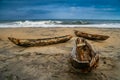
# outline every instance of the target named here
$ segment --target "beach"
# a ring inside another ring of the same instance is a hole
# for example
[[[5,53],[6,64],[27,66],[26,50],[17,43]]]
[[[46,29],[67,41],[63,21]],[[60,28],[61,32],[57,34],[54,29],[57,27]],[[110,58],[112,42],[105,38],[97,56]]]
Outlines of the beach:
[[[38,28],[33,27],[29,28],[30,27],[22,28],[0,28],[0,80],[119,80],[120,78],[120,46],[120,28],[78,28],[80,27],[73,28],[69,28],[65,27],[65,28],[60,27],[56,28]],[[110,36],[111,37],[104,41],[95,41],[87,40],[95,49],[95,50],[99,51],[100,59],[99,66],[94,70],[90,73],[86,74],[71,72],[69,64],[69,56],[71,52],[73,47],[74,41],[77,38],[74,33],[74,30],[77,30],[89,33],[92,33],[106,35]],[[27,48],[18,46],[14,44],[8,40],[8,37],[13,37],[21,39],[31,39],[48,38],[61,36],[65,36],[63,35],[72,35],[73,37],[72,39],[64,43],[57,44],[44,46],[30,47]]]

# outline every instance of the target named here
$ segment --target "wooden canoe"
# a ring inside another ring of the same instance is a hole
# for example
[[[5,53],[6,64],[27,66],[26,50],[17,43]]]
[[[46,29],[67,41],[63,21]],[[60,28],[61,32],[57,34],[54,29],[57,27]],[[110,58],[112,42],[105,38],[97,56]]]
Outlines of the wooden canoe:
[[[72,51],[70,55],[70,62],[73,69],[81,72],[90,72],[98,66],[99,58],[99,57],[98,53],[94,51],[92,47],[86,40],[82,38],[81,40],[81,38],[77,38],[75,41],[75,44]]]
[[[105,40],[109,38],[109,36],[105,35],[92,34],[82,32],[75,30],[75,32],[74,32],[76,36],[85,38],[91,40]]]
[[[15,44],[19,46],[27,47],[40,46],[51,45],[52,44],[63,43],[71,39],[73,37],[70,35],[67,35],[63,36],[50,38],[36,39],[17,39],[12,37],[8,37],[9,40]]]

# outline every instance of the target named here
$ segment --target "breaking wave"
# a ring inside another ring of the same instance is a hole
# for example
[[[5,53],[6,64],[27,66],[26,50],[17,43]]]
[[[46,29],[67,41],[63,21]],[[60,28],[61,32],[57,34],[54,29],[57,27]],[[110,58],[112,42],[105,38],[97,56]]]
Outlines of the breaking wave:
[[[0,28],[15,27],[92,27],[107,28],[120,28],[120,23],[111,23],[113,22],[109,23],[94,23],[83,21],[79,20],[81,21],[58,21],[60,20],[56,21],[49,20],[45,21],[30,21],[26,20],[28,21],[18,21],[4,22],[0,22]]]

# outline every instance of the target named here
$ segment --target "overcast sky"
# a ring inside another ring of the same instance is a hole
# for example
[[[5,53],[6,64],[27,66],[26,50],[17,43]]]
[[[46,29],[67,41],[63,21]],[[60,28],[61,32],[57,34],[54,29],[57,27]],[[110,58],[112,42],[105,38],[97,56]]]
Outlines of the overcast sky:
[[[11,20],[16,19],[14,20],[23,19],[119,19],[120,21],[120,0],[0,0],[0,20]]]

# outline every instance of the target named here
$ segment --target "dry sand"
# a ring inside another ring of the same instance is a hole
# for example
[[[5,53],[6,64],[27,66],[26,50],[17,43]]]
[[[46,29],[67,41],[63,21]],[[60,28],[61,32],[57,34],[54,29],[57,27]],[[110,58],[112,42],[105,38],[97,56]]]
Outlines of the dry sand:
[[[93,28],[7,28],[5,29],[1,28],[0,31],[0,80],[120,80],[120,33],[120,29],[113,29]],[[73,45],[73,43],[76,37],[73,32],[73,30],[78,30],[90,33],[104,34],[110,36],[110,38],[105,41],[96,42],[94,41],[86,40],[93,45],[100,53],[100,60],[99,67],[95,70],[90,73],[86,74],[78,73],[70,70],[68,59],[69,59],[69,55],[72,49]],[[58,44],[46,46],[32,47],[26,48],[15,45],[8,40],[7,37],[12,36],[10,37],[23,38],[35,38],[33,39],[40,38],[45,38],[59,36],[67,35],[68,34],[74,35],[72,39],[65,43]]]

